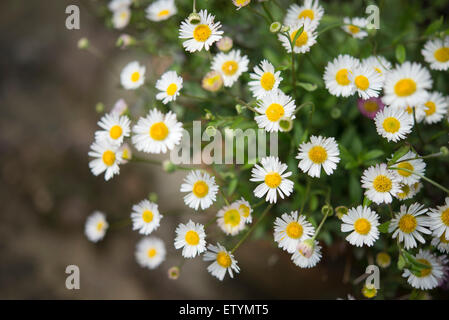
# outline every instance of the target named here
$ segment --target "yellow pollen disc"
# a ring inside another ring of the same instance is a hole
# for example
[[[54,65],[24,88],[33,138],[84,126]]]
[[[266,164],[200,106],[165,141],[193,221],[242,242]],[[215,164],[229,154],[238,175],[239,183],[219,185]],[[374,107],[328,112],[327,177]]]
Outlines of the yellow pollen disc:
[[[367,219],[363,218],[360,218],[356,220],[354,224],[354,230],[358,233],[362,235],[367,235],[371,229],[371,224]]]
[[[103,162],[108,166],[112,166],[115,162],[115,153],[113,151],[109,150],[108,150],[104,152],[102,158]]]
[[[104,223],[102,222],[98,222],[97,225],[97,231],[101,231],[103,229]]]
[[[273,104],[269,105],[265,112],[266,115],[268,120],[272,122],[275,122],[279,120],[284,114],[285,113],[284,108],[283,106],[277,103],[271,103]]]
[[[363,295],[367,298],[372,298],[376,296],[377,294],[377,290],[374,286],[370,288],[369,288],[365,285],[362,290]]]
[[[401,191],[403,192],[399,192],[397,195],[398,198],[403,199],[410,193],[410,186],[403,184],[401,187]]]
[[[410,233],[414,231],[415,230],[417,226],[417,222],[416,218],[412,215],[410,214],[406,214],[402,216],[399,221],[399,228],[402,232],[406,233]]]
[[[428,116],[429,116],[435,113],[436,109],[436,106],[434,102],[430,101],[429,101],[425,103],[426,108],[427,107],[425,111],[427,117]]]
[[[299,36],[296,41],[295,44],[296,47],[300,47],[306,44],[308,40],[308,36],[306,31],[303,31]],[[296,36],[296,35],[298,31],[294,31],[290,36],[292,42]]]
[[[219,265],[224,268],[228,268],[230,267],[232,262],[230,257],[226,252],[222,251],[217,254],[216,260]]]
[[[321,146],[315,146],[311,148],[308,153],[309,158],[312,162],[316,164],[320,164],[327,160],[328,154],[327,156],[327,152],[325,148]]]
[[[421,269],[419,277],[426,277],[430,275],[432,271],[432,266],[430,262],[425,259],[417,259],[418,262],[425,265],[429,267],[430,268]]]
[[[224,222],[226,225],[230,225],[233,227],[237,227],[235,226],[239,225],[241,218],[239,211],[235,209],[231,209],[231,210],[226,211],[224,215]]]
[[[233,75],[237,72],[238,68],[238,66],[237,62],[231,60],[223,63],[222,68],[223,73],[228,76],[232,76]]]
[[[192,191],[196,197],[201,198],[205,197],[208,194],[209,188],[205,181],[200,180],[196,182],[195,183],[192,190]]]
[[[145,223],[150,223],[153,219],[153,215],[152,211],[148,210],[145,210],[142,214],[142,219],[143,219]]]
[[[315,19],[314,18],[314,11],[310,9],[306,9],[304,10],[298,15],[298,19],[305,18],[309,18],[311,20]]]
[[[201,42],[205,42],[210,36],[212,32],[209,26],[204,24],[199,24],[201,25],[196,26],[193,32],[193,36],[196,41]]]
[[[152,248],[148,250],[147,253],[147,254],[149,258],[153,258],[156,254],[157,253],[156,249]]]
[[[275,79],[274,75],[270,72],[267,72],[263,74],[260,80],[261,85],[264,90],[268,91],[272,89],[275,83]]]
[[[176,93],[178,87],[177,86],[175,83],[173,83],[168,86],[166,91],[167,95],[172,96]]]
[[[150,133],[149,133],[151,138],[158,141],[164,140],[167,136],[169,132],[168,128],[167,127],[164,122],[157,122],[152,125],[150,129]]]
[[[115,125],[110,129],[109,133],[111,138],[115,140],[116,139],[120,138],[122,134],[122,129],[119,125]]]
[[[403,97],[408,96],[412,94],[416,91],[416,83],[413,79],[407,78],[406,79],[402,79],[397,82],[394,87],[394,90],[397,96]]]
[[[170,12],[169,10],[165,9],[166,10],[162,10],[158,13],[158,17],[162,17],[167,16]]]
[[[350,83],[350,81],[348,77],[348,70],[346,69],[340,69],[336,74],[336,80],[339,85],[344,86],[349,85]]]
[[[379,175],[374,179],[373,183],[373,187],[376,191],[381,193],[390,191],[392,187],[392,183],[391,179],[384,175]]]
[[[286,228],[286,232],[288,236],[289,237],[293,239],[299,239],[303,234],[303,227],[297,222],[292,222],[288,224]]]
[[[137,82],[140,78],[140,74],[137,70],[136,72],[133,72],[131,76],[131,81],[133,82]]]
[[[186,243],[193,246],[198,245],[200,239],[198,233],[192,230],[190,230],[186,233],[185,238]]]
[[[412,113],[413,115],[413,108],[409,106],[407,106],[405,110],[406,110],[407,113],[411,115]]]
[[[372,100],[365,102],[363,106],[366,111],[372,113],[370,112],[375,112],[379,109],[378,104],[374,101],[370,101]]]
[[[206,79],[207,84],[210,85],[214,85],[216,81],[217,82],[219,79],[220,81],[220,77],[219,75],[215,75],[217,76],[210,77]]]
[[[385,131],[391,133],[395,133],[399,130],[401,125],[399,121],[399,120],[393,117],[389,117],[384,120],[382,125]]]
[[[434,56],[437,61],[443,63],[449,61],[449,48],[447,47],[443,47],[438,49],[434,52]]]
[[[442,212],[441,219],[443,223],[447,226],[449,226],[449,208],[446,209]]]
[[[240,210],[244,213],[242,214],[246,219],[249,216],[250,212],[250,208],[244,204],[242,204],[239,206],[239,210]]]
[[[444,234],[447,232],[443,232],[443,233],[440,237],[440,239],[439,237],[441,243],[446,244],[448,244],[449,242],[449,240],[446,239],[446,235]]]
[[[414,170],[414,167],[408,162],[402,162],[397,165],[398,168],[405,169],[412,171]],[[397,171],[400,175],[405,177],[409,177],[412,173],[408,172],[404,170],[397,170]]]
[[[268,187],[272,188],[276,188],[280,185],[282,180],[281,176],[277,173],[275,172],[274,172],[267,174],[265,177],[265,182]]]
[[[124,20],[125,19],[126,19],[128,15],[126,11],[125,11],[120,14],[120,18]]]
[[[122,158],[125,159],[130,159],[130,157],[129,150],[127,149],[123,149],[122,154]]]
[[[362,75],[360,75],[356,77],[354,82],[355,82],[356,85],[360,90],[364,90],[368,89],[370,83],[369,82],[368,78]]]
[[[348,29],[352,34],[356,34],[360,32],[360,28],[354,25],[348,25]]]

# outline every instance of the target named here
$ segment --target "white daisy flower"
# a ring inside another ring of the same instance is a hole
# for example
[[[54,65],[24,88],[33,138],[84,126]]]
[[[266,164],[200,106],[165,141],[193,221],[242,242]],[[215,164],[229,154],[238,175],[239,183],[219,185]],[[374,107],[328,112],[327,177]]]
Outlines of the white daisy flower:
[[[286,36],[280,33],[278,34],[278,38],[288,53],[291,53],[292,50],[290,42],[293,42],[299,29],[303,26],[303,30],[302,32],[295,41],[293,49],[294,53],[305,53],[310,51],[311,46],[313,46],[316,42],[317,35],[316,30],[316,24],[309,19],[303,19],[294,25],[291,25],[288,32],[290,39],[287,39]]]
[[[383,203],[391,203],[393,199],[392,196],[396,194],[400,191],[400,186],[399,184],[400,180],[396,172],[388,169],[386,164],[382,163],[381,165],[377,164],[368,168],[364,171],[361,179],[362,187],[366,189],[364,195],[369,199],[374,202],[378,204]]]
[[[104,172],[105,172],[105,180],[107,181],[111,179],[114,175],[119,174],[120,170],[119,165],[123,163],[122,157],[122,153],[118,150],[119,146],[116,144],[108,143],[110,142],[99,140],[101,141],[95,141],[91,146],[91,151],[87,154],[91,157],[96,159],[89,161],[89,166],[93,174],[97,176]]]
[[[132,4],[132,0],[111,0],[108,5],[109,10],[112,11],[116,11],[122,8],[128,7]]]
[[[212,177],[207,173],[197,170],[195,171],[191,171],[184,180],[184,182],[181,186],[180,191],[189,193],[184,197],[185,204],[191,208],[198,210],[199,206],[203,210],[209,208],[216,199],[216,195],[218,191],[219,187],[215,182],[215,177]]]
[[[122,29],[126,27],[129,23],[131,16],[131,10],[127,7],[122,7],[113,12],[112,20],[113,28],[118,29]]]
[[[114,144],[114,143],[120,145],[123,141],[124,137],[129,137],[130,133],[130,119],[126,116],[121,116],[117,113],[111,113],[103,116],[97,124],[104,130],[100,130],[95,133],[95,140],[105,140],[109,143]]]
[[[325,83],[326,88],[328,89],[329,93],[335,96],[349,97],[355,93],[355,86],[353,82],[351,82],[352,77],[350,77],[353,71],[358,68],[360,64],[359,60],[351,56],[347,55],[340,55],[332,61],[327,64],[323,78]]]
[[[406,205],[401,205],[399,213],[395,214],[394,218],[391,220],[388,231],[393,233],[392,238],[394,239],[398,237],[399,242],[404,242],[404,248],[407,249],[415,248],[417,244],[416,240],[424,244],[425,240],[420,233],[427,234],[431,234],[431,231],[427,228],[429,225],[429,218],[425,213],[429,210],[419,203],[415,203],[410,205],[408,210]]]
[[[425,61],[430,64],[430,68],[434,70],[449,70],[449,36],[447,36],[443,39],[439,39],[429,40],[425,43],[424,47],[421,52],[424,57]]]
[[[350,243],[358,247],[365,245],[369,247],[373,246],[375,241],[379,238],[379,232],[378,228],[379,222],[379,217],[377,213],[368,207],[362,206],[361,205],[356,208],[349,209],[348,213],[342,217],[341,232],[352,232],[345,239]]]
[[[254,79],[248,83],[248,84],[253,95],[256,99],[260,99],[269,94],[274,92],[278,90],[279,85],[283,78],[280,75],[280,71],[276,72],[274,67],[271,63],[266,60],[262,60],[260,64],[254,67],[254,73],[249,74],[251,79]]]
[[[121,84],[125,89],[130,90],[136,89],[144,83],[145,79],[145,70],[146,70],[145,66],[141,66],[137,61],[133,61],[126,65],[122,71],[120,76]]]
[[[434,236],[431,242],[431,245],[435,247],[442,253],[449,253],[449,239],[446,239],[446,234],[445,232],[440,236]]]
[[[198,13],[200,21],[198,24],[194,24],[190,23],[188,18],[181,23],[179,37],[181,39],[188,39],[183,42],[183,46],[187,52],[191,52],[200,51],[203,49],[208,50],[211,45],[222,38],[223,31],[219,30],[222,27],[220,22],[215,23],[214,21],[215,17],[207,12],[207,10],[202,10]]]
[[[289,214],[285,213],[280,217],[281,218],[277,217],[274,223],[274,239],[278,244],[280,248],[290,253],[294,253],[296,250],[300,242],[304,240],[313,236],[315,232],[315,228],[311,224],[304,215],[298,215],[298,211],[293,211]]]
[[[374,119],[376,125],[376,129],[378,134],[390,141],[396,142],[407,137],[405,136],[412,131],[413,123],[413,118],[408,115],[403,109],[391,107],[386,107],[382,110],[378,111]]]
[[[145,9],[147,19],[151,20],[156,22],[166,20],[177,13],[177,9],[175,5],[174,0],[158,0],[149,5],[146,10]]]
[[[449,197],[445,197],[445,202],[442,206],[438,206],[434,209],[430,209],[429,215],[430,225],[430,229],[433,230],[434,235],[439,237],[445,233],[446,240],[449,240]]]
[[[423,121],[428,124],[432,124],[440,122],[447,114],[449,106],[448,98],[444,96],[438,92],[431,92],[428,96],[423,108],[424,114]]]
[[[427,109],[427,107],[423,104],[420,105],[402,107],[398,108],[404,110],[407,114],[413,121],[414,123],[413,112],[414,110],[417,123],[421,123],[425,117],[425,109]]]
[[[415,185],[409,185],[402,183],[400,183],[400,191],[394,196],[398,199],[403,201],[406,200],[413,198],[416,194],[416,190],[414,186]]]
[[[426,166],[425,162],[421,159],[413,159],[419,157],[415,152],[409,151],[404,155],[397,160],[395,165],[393,166],[402,169],[406,169],[414,172],[421,175],[424,175]],[[411,185],[419,181],[420,177],[404,170],[396,170],[399,176],[401,183],[408,185]],[[412,159],[414,160],[407,160]]]
[[[386,74],[391,70],[392,66],[391,64],[385,57],[381,56],[371,56],[367,58],[362,60],[362,64],[372,69],[382,76],[383,81],[384,79]]]
[[[428,70],[418,63],[412,63],[407,61],[400,65],[398,65],[385,76],[384,93],[382,100],[386,105],[393,107],[400,107],[415,106],[426,102],[427,94],[426,90],[430,89],[432,86],[432,79]]]
[[[428,250],[424,250],[420,249],[418,254],[415,255],[416,260],[422,264],[429,266],[429,268],[424,269],[420,270],[419,274],[408,269],[404,269],[402,277],[407,278],[407,282],[413,287],[417,289],[425,290],[429,290],[437,287],[444,274],[443,273],[443,268],[438,258]]]
[[[354,38],[361,39],[365,38],[368,34],[365,30],[367,26],[368,22],[367,19],[363,18],[356,17],[352,18],[346,17],[343,19],[344,25],[343,27],[342,25],[342,29],[349,34]]]
[[[338,145],[333,137],[327,138],[320,136],[310,136],[310,142],[304,142],[299,147],[299,152],[295,159],[300,159],[298,166],[304,173],[306,173],[312,177],[320,177],[322,167],[327,175],[331,175],[336,168],[340,160]]]
[[[320,6],[318,0],[305,0],[302,6],[295,4],[290,5],[287,11],[284,21],[284,25],[294,25],[298,23],[303,19],[308,19],[317,26],[324,14],[324,10],[322,6]]]
[[[113,114],[114,113],[119,115],[120,116],[124,114],[128,110],[128,106],[125,100],[124,99],[120,99],[118,100],[117,100],[111,110],[111,114]]]
[[[294,264],[302,268],[311,268],[315,266],[321,259],[322,256],[321,251],[321,247],[318,242],[315,239],[312,254],[308,257],[307,257],[303,254],[301,250],[295,249],[295,251],[291,258]]]
[[[238,10],[245,6],[249,4],[251,0],[232,0],[233,4],[238,8],[235,10]]]
[[[179,249],[183,248],[182,253],[183,257],[188,258],[193,258],[206,250],[206,234],[204,230],[204,225],[198,223],[196,224],[191,220],[186,224],[179,223],[176,229],[176,236],[174,244],[175,248]]]
[[[183,132],[182,123],[177,121],[175,114],[170,111],[165,115],[160,111],[155,108],[153,108],[145,118],[140,118],[137,123],[133,128],[133,132],[132,141],[138,151],[141,151],[149,153],[165,153],[169,150],[173,150],[173,148],[181,142]]]
[[[362,65],[354,69],[352,74],[350,74],[351,82],[353,82],[356,90],[361,98],[366,100],[372,97],[378,97],[381,90],[383,86],[383,76],[371,67],[363,64]]]
[[[146,268],[150,269],[154,269],[158,267],[165,259],[166,255],[166,251],[164,242],[160,239],[155,237],[145,237],[140,240],[137,244],[135,254],[136,260],[140,266]]]
[[[108,222],[106,220],[105,214],[99,211],[94,211],[87,219],[85,225],[85,234],[89,241],[93,242],[97,242],[103,239],[107,230],[109,226]]]
[[[245,221],[245,223],[249,223],[248,224],[252,223],[252,216],[251,214],[253,210],[251,207],[250,203],[243,198],[242,198],[239,200],[235,201],[235,202],[238,207],[238,209],[240,212]]]
[[[280,129],[279,121],[284,117],[289,117],[293,119],[295,118],[294,113],[296,107],[293,99],[289,96],[284,94],[282,91],[278,90],[267,95],[257,102],[257,106],[255,109],[260,115],[255,115],[255,120],[260,128],[264,129],[269,132],[273,132],[281,130]]]
[[[237,80],[244,71],[245,73],[248,69],[248,65],[249,61],[246,55],[241,56],[240,50],[233,50],[227,53],[219,52],[214,58],[212,62],[212,70],[219,72],[221,74],[223,81],[225,87],[231,87]]]
[[[236,235],[245,228],[245,218],[242,216],[237,203],[232,203],[232,204],[224,207],[218,211],[217,216],[217,222],[218,226],[222,229],[225,234],[230,235]]]
[[[239,273],[240,269],[237,265],[237,262],[234,258],[233,254],[227,251],[221,244],[217,243],[217,246],[209,244],[207,248],[208,250],[203,256],[203,261],[215,261],[209,265],[207,269],[210,273],[221,281],[223,280],[226,274],[227,270],[231,278],[233,278],[233,272]]]
[[[133,224],[133,230],[138,230],[140,234],[148,235],[157,229],[160,225],[160,221],[163,217],[159,212],[158,205],[147,200],[143,200],[137,204],[132,207],[133,212],[131,213],[131,217]]]
[[[286,177],[291,176],[292,172],[285,172],[287,165],[280,162],[278,157],[269,156],[261,159],[262,166],[255,164],[252,170],[252,177],[249,181],[258,182],[263,182],[258,185],[254,191],[254,193],[257,198],[262,198],[266,193],[266,201],[273,203],[277,203],[277,192],[281,198],[284,199],[284,194],[287,198],[293,191],[293,187],[294,183]]]
[[[183,81],[182,77],[178,76],[175,71],[168,71],[162,75],[160,79],[156,83],[156,88],[160,91],[156,96],[156,100],[162,100],[163,103],[166,104],[171,101],[175,101],[177,97],[180,93],[179,92],[183,86]]]

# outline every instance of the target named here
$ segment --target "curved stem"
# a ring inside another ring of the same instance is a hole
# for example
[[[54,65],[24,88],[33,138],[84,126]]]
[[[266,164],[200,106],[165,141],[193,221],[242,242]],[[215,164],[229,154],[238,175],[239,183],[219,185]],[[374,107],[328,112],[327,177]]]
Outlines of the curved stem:
[[[449,194],[449,190],[438,183],[428,178],[423,175],[417,173],[413,171],[409,170],[405,168],[391,167],[388,169],[405,171],[418,176],[424,180],[432,184],[442,190],[448,194]]]

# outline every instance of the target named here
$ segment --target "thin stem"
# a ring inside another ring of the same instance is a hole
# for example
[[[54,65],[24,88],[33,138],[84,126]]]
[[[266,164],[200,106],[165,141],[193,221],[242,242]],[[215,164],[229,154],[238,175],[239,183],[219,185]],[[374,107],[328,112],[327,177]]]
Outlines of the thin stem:
[[[423,175],[417,173],[413,171],[409,170],[405,168],[391,167],[389,167],[389,169],[405,171],[418,176],[430,183],[439,188],[445,192],[449,194],[449,190],[438,183],[428,178]]]
[[[339,24],[330,25],[324,28],[318,32],[318,36],[322,34],[327,31],[337,27],[339,27],[343,25],[343,23],[337,23]]]
[[[307,181],[306,190],[303,202],[302,202],[299,215],[301,215],[302,214],[306,203],[308,199],[308,197],[310,190],[311,185],[311,181],[308,176],[307,179]]]
[[[390,165],[394,165],[403,162],[414,160],[421,159],[425,159],[437,157],[444,155],[442,152],[436,152],[438,153],[434,153],[427,155],[423,156],[419,156],[402,160],[396,162]]]
[[[257,222],[253,224],[253,225],[245,234],[240,240],[234,247],[231,251],[231,254],[233,254],[239,247],[248,237],[251,233],[263,219],[267,214],[271,208],[272,208],[273,204],[269,204],[271,205],[268,205],[261,215]]]
[[[274,19],[272,15],[269,11],[267,7],[265,2],[262,2],[262,5],[263,9],[267,15],[270,20],[271,23],[272,21],[273,23]]]
[[[269,24],[271,23],[269,19],[264,15],[259,12],[255,9],[250,6],[247,6],[249,10],[258,16],[261,17]]]
[[[242,104],[248,109],[258,114],[259,112],[258,113],[256,109],[252,107],[247,103],[241,99],[237,97],[235,97],[236,101],[241,104]]]
[[[202,97],[188,94],[187,93],[183,93],[182,96],[186,98],[195,99],[206,101],[209,101],[210,99],[206,97]]]
[[[128,218],[118,221],[115,222],[111,224],[110,229],[111,230],[116,230],[127,226],[131,224],[131,222],[132,222],[130,218]]]
[[[224,200],[227,206],[229,206],[230,203],[229,202],[223,191],[220,189],[220,193]]]
[[[208,227],[218,219],[218,217],[216,216],[214,217],[210,220],[204,225],[204,229],[206,229]]]
[[[416,131],[419,139],[422,145],[423,145],[424,147],[425,143],[421,135],[418,123],[417,124],[416,116],[415,107],[413,107],[413,112],[414,126],[416,127]]]
[[[193,0],[193,10],[192,8],[194,14],[195,12],[196,14],[196,0]]]
[[[258,207],[266,202],[265,199],[263,199],[257,203],[251,207],[254,209]]]
[[[130,159],[130,161],[135,162],[141,162],[148,163],[156,165],[162,165],[162,161],[151,159],[147,159],[141,158],[134,156]]]
[[[314,242],[319,233],[327,218],[328,217],[329,211],[327,211],[320,224],[316,230],[315,234],[312,238],[312,242]]]

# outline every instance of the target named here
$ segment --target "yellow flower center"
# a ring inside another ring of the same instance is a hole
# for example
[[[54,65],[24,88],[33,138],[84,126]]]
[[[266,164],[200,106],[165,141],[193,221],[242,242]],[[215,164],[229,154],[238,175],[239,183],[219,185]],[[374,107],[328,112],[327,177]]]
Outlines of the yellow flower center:
[[[122,154],[122,158],[125,159],[130,159],[130,153],[128,149],[126,147],[124,150],[123,148]]]
[[[365,90],[368,89],[370,83],[369,82],[368,78],[362,75],[360,75],[355,78],[355,83],[357,87],[361,90]]]
[[[272,89],[275,83],[275,79],[274,75],[270,72],[267,72],[263,74],[260,80],[261,85],[264,90],[268,91]]]
[[[217,254],[216,260],[219,265],[224,268],[228,268],[231,266],[232,262],[230,256],[224,251],[222,251]]]
[[[439,238],[441,243],[446,244],[448,244],[449,242],[449,240],[446,239],[446,232],[442,232],[444,233],[439,237],[441,238]]]
[[[414,231],[416,229],[417,225],[417,221],[415,217],[413,215],[409,214],[406,214],[402,216],[399,221],[399,228],[402,232],[406,233],[410,233]]]
[[[401,187],[401,191],[403,192],[399,192],[397,195],[398,198],[403,199],[409,194],[410,190],[410,186],[409,186],[405,184],[404,183]]]
[[[388,266],[391,262],[391,258],[389,254],[385,252],[379,252],[377,255],[377,261],[379,265],[384,266]]]
[[[101,231],[103,229],[104,225],[104,223],[102,222],[98,222],[97,225],[97,231]]]
[[[230,225],[233,227],[237,227],[235,226],[239,225],[241,218],[239,211],[235,209],[231,209],[231,210],[226,211],[224,215],[224,222],[226,225]]]
[[[371,101],[366,101],[363,106],[366,111],[369,112],[376,112],[379,108],[378,104],[374,101],[373,101],[369,100]]]
[[[147,253],[147,254],[149,258],[153,258],[156,254],[157,253],[156,249],[152,248],[148,250]]]
[[[306,44],[308,40],[308,36],[306,31],[303,31],[298,37],[296,40],[295,45],[296,47],[300,47]],[[298,31],[299,30],[295,31],[290,35],[292,41],[294,40]]]
[[[390,191],[392,187],[392,183],[391,179],[384,175],[379,175],[374,179],[373,183],[373,187],[376,191],[381,193]]]
[[[244,204],[242,204],[239,206],[239,210],[240,210],[244,213],[242,214],[246,219],[249,216],[250,212],[250,208]]]
[[[350,83],[350,81],[348,77],[348,70],[346,69],[340,69],[336,74],[336,80],[339,85],[344,86],[349,85]]]
[[[152,139],[160,141],[165,139],[167,136],[169,132],[168,128],[165,124],[164,122],[157,122],[152,125],[150,129],[150,136]]]
[[[371,229],[371,224],[367,219],[363,218],[360,218],[356,220],[354,224],[354,228],[356,232],[362,235],[367,235]]]
[[[136,72],[133,72],[131,76],[131,81],[133,82],[137,82],[140,78],[140,74],[137,70]]]
[[[231,60],[223,63],[222,68],[223,73],[228,76],[232,76],[233,75],[237,72],[238,68],[238,66],[237,62]]]
[[[443,63],[449,61],[449,48],[447,47],[443,47],[438,49],[434,52],[434,56],[437,61]]]
[[[314,18],[314,11],[310,9],[306,9],[304,10],[298,15],[298,19],[305,18],[309,18],[311,20],[315,19]]]
[[[391,133],[395,133],[399,130],[401,125],[399,121],[396,118],[392,117],[387,117],[383,122],[383,124],[382,124],[385,131]]]
[[[405,109],[408,114],[412,115],[413,113],[413,108],[411,106],[407,106],[406,109]]]
[[[360,32],[360,28],[354,25],[348,25],[348,29],[352,34],[356,34]]]
[[[116,139],[120,138],[122,134],[122,128],[118,125],[114,125],[110,130],[110,132],[109,133],[111,138],[115,140]]]
[[[416,91],[416,82],[409,78],[405,78],[407,79],[402,79],[398,81],[395,85],[394,89],[397,96],[403,97],[408,96],[412,94]]]
[[[201,42],[205,42],[210,36],[212,32],[209,26],[204,24],[199,24],[201,25],[196,26],[193,32],[193,36],[196,41]]]
[[[168,15],[169,15],[170,11],[167,9],[163,9],[165,10],[161,10],[158,14],[158,17],[164,17]]]
[[[145,210],[142,214],[142,219],[143,219],[145,223],[150,223],[153,219],[153,215],[152,211],[148,210]]]
[[[193,246],[198,245],[200,239],[198,233],[192,230],[190,230],[186,233],[185,238],[186,243]]]
[[[435,113],[436,110],[436,106],[434,102],[430,101],[429,101],[425,103],[425,106],[428,108],[425,110],[426,116],[429,116]]]
[[[266,115],[268,120],[274,122],[278,121],[284,114],[285,113],[284,108],[283,106],[277,103],[271,103],[273,104],[269,105],[265,112]]]
[[[432,266],[430,262],[428,260],[424,259],[417,259],[418,262],[427,266],[428,266],[428,268],[424,268],[420,270],[420,275],[417,277],[426,277],[430,275],[432,271]]]
[[[362,290],[362,294],[367,298],[372,298],[376,296],[377,294],[377,289],[373,286],[368,287],[365,285]]]
[[[281,176],[277,173],[275,172],[271,172],[273,173],[268,173],[265,177],[265,182],[268,187],[272,188],[276,188],[280,185],[282,180]]]
[[[446,209],[442,212],[441,219],[443,223],[447,226],[449,226],[449,208]]]
[[[414,167],[408,162],[402,162],[397,165],[398,168],[405,169],[412,171],[414,170]],[[397,171],[400,175],[405,177],[409,177],[412,173],[404,170],[397,170]]]
[[[286,232],[288,236],[289,237],[293,239],[299,239],[303,234],[303,227],[299,223],[294,221],[294,222],[289,223],[286,228]]]
[[[310,149],[308,154],[311,161],[315,163],[316,164],[320,164],[326,161],[328,154],[327,156],[327,152],[324,147],[320,146],[315,146]]]
[[[177,86],[175,83],[173,83],[168,86],[166,91],[167,95],[172,96],[176,93],[178,87]]]
[[[196,197],[201,198],[205,197],[208,194],[209,188],[206,182],[200,180],[196,182],[195,183],[192,191]]]
[[[112,166],[115,162],[115,153],[113,151],[109,150],[108,150],[104,152],[102,158],[103,162],[108,166]]]

